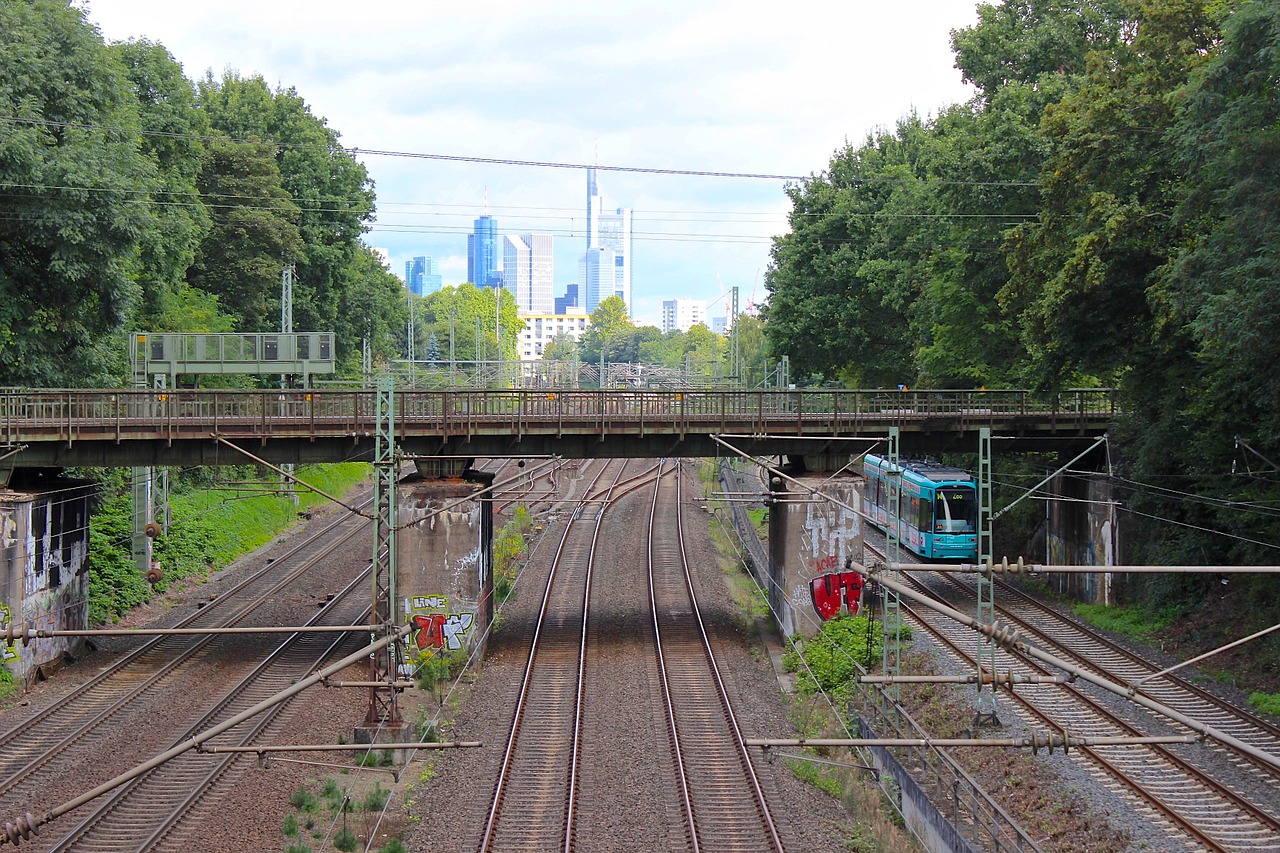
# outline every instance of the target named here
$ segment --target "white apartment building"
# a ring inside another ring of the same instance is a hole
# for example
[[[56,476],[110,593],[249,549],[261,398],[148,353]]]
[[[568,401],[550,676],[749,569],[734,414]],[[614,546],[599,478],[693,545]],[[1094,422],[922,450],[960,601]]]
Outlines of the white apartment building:
[[[541,359],[546,345],[559,335],[568,335],[575,341],[580,339],[590,325],[590,320],[584,307],[571,307],[566,314],[543,313],[527,314],[522,317],[525,325],[520,338],[520,357],[522,361],[535,361]]]
[[[707,324],[705,303],[686,298],[678,298],[671,300],[664,300],[662,304],[662,313],[661,330],[666,333],[676,330],[686,332],[695,324]]]

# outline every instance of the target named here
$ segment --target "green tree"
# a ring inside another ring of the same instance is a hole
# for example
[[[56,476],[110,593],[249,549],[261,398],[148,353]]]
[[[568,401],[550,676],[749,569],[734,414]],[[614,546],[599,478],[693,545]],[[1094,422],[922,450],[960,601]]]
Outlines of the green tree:
[[[638,360],[639,342],[633,335],[636,328],[630,321],[625,301],[615,295],[602,300],[590,316],[590,326],[581,339],[580,351],[584,362],[595,363],[601,360],[602,352],[605,362]],[[624,357],[632,350],[636,353],[635,359]]]
[[[375,360],[405,357],[406,349],[402,346],[408,317],[407,291],[401,280],[384,267],[372,249],[361,245],[342,275],[351,279],[351,284],[342,288],[340,305],[334,331],[348,340],[359,341],[368,338]],[[344,347],[340,355],[340,372],[348,376],[356,376],[361,368],[363,345]]]
[[[1170,219],[1174,201],[1170,194],[1179,177],[1163,138],[1173,119],[1173,94],[1212,47],[1217,34],[1198,0],[1152,0],[1139,5],[1134,38],[1091,56],[1084,85],[1047,110],[1042,131],[1054,148],[1044,170],[1044,210],[1036,222],[1019,227],[1010,240],[1012,279],[999,298],[1022,317],[1026,343],[1040,384],[1057,385],[1090,376],[1113,382],[1134,364],[1134,342],[1148,340],[1154,317],[1147,296],[1156,272],[1167,259],[1171,240]]]
[[[1210,498],[1200,502],[1163,500],[1141,495],[1134,497],[1139,509],[1182,524],[1142,537],[1146,554],[1176,562],[1273,563],[1275,550],[1262,543],[1280,542],[1280,528],[1271,514],[1245,510],[1280,502],[1272,473],[1252,474],[1267,467],[1256,454],[1274,460],[1280,453],[1280,384],[1275,368],[1280,349],[1274,330],[1280,317],[1280,207],[1280,106],[1275,81],[1280,78],[1280,11],[1271,3],[1242,3],[1223,21],[1221,41],[1172,99],[1178,112],[1164,137],[1180,180],[1172,220],[1174,249],[1150,291],[1156,318],[1150,357],[1126,388],[1126,406],[1134,416],[1126,437],[1136,478]],[[1240,582],[1256,585],[1250,599],[1275,611],[1278,585],[1258,577]],[[1165,583],[1163,589],[1170,595],[1184,595],[1189,585]],[[1227,530],[1233,539],[1212,533]]]
[[[312,112],[294,88],[271,90],[261,76],[243,77],[228,71],[219,81],[208,75],[198,83],[198,101],[215,131],[239,140],[254,140],[272,143],[282,186],[299,211],[295,220],[301,241],[282,262],[295,262],[297,273],[294,295],[295,327],[305,330],[333,330],[339,334],[339,350],[359,352],[363,333],[358,323],[343,322],[340,315],[353,290],[363,286],[366,280],[351,268],[362,265],[360,236],[366,231],[374,210],[374,191],[366,170],[340,143],[338,133]]]
[[[268,331],[279,328],[279,283],[283,259],[295,256],[301,249],[301,241],[296,224],[298,209],[282,186],[273,150],[266,144],[221,139],[210,143],[199,179],[200,192],[214,203],[211,229],[200,246],[187,276],[190,284],[217,296],[223,309],[235,317],[238,331]]]
[[[0,4],[0,128],[0,192],[5,193],[5,215],[0,218],[0,382],[9,385],[75,385],[111,382],[111,374],[122,374],[126,340],[119,330],[139,302],[140,289],[130,272],[136,247],[150,221],[146,197],[137,190],[153,185],[156,168],[140,149],[138,109],[122,70],[82,11],[58,0],[27,0]]]
[[[150,187],[150,220],[140,237],[134,275],[142,290],[139,327],[159,331],[210,331],[228,324],[212,318],[193,324],[184,321],[189,310],[203,313],[198,296],[186,292],[186,272],[193,262],[197,247],[210,228],[210,219],[196,183],[204,161],[204,142],[210,130],[205,112],[195,109],[195,85],[184,76],[181,65],[160,45],[143,40],[113,44],[109,50],[124,68],[140,111],[142,150],[155,164],[155,176]]]

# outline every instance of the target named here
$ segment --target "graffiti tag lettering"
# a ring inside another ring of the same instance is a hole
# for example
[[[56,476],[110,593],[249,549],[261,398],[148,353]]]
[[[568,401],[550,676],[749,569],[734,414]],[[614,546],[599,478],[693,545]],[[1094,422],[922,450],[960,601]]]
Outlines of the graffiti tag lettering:
[[[816,577],[810,581],[810,592],[814,609],[823,621],[827,621],[835,617],[840,611],[842,601],[852,615],[858,613],[863,582],[863,576],[854,570],[836,573],[830,573]]]

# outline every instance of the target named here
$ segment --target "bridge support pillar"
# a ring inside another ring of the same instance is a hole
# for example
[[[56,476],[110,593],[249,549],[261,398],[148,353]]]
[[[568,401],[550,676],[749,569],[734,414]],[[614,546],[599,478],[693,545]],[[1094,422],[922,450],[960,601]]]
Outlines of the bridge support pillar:
[[[809,638],[816,634],[824,622],[843,614],[860,611],[862,580],[860,558],[862,547],[860,519],[844,506],[855,506],[858,500],[857,487],[853,476],[833,477],[824,473],[802,473],[797,467],[791,492],[785,477],[770,477],[769,545],[770,549],[770,603],[784,636],[801,635]]]
[[[424,477],[414,473],[399,483],[397,522],[397,618],[415,627],[405,642],[401,676],[428,687],[437,680],[449,678],[469,659],[482,657],[494,610],[493,545],[493,504],[485,490],[492,482],[494,474],[469,468],[463,477]]]

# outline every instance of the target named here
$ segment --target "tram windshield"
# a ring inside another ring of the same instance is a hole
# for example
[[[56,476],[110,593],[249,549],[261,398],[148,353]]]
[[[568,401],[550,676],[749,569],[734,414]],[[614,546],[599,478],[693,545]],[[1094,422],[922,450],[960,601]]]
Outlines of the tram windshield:
[[[937,491],[935,502],[934,533],[971,533],[976,530],[977,512],[976,492],[972,489],[960,488],[942,488]]]

